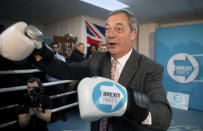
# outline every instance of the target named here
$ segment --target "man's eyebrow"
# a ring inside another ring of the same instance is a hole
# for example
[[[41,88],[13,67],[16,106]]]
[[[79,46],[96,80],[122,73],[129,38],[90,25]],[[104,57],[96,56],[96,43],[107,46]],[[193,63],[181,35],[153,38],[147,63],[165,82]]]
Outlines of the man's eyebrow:
[[[125,25],[122,23],[116,23],[116,25]],[[109,25],[109,23],[106,23],[105,26]]]
[[[122,23],[116,23],[116,25],[125,25]]]
[[[109,25],[109,23],[105,23],[105,26]]]

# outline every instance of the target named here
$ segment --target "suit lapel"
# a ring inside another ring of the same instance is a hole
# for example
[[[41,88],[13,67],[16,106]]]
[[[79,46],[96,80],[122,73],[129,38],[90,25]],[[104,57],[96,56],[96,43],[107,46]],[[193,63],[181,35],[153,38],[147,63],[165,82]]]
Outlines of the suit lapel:
[[[110,74],[111,70],[111,57],[109,53],[107,53],[107,58],[105,62],[103,63],[105,63],[103,69],[103,77],[105,77],[111,79],[111,72]]]
[[[126,87],[128,86],[128,84],[137,70],[138,59],[137,56],[138,56],[135,50],[133,49],[132,53],[126,63],[122,71],[118,82],[122,85]]]

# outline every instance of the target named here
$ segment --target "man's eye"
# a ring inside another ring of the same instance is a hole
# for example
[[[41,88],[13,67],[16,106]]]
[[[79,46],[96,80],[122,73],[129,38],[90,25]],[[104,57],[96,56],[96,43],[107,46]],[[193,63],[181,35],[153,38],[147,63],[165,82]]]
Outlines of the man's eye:
[[[105,28],[105,31],[109,31],[111,29],[109,28]]]
[[[123,31],[123,28],[119,27],[118,26],[115,30],[119,32]]]

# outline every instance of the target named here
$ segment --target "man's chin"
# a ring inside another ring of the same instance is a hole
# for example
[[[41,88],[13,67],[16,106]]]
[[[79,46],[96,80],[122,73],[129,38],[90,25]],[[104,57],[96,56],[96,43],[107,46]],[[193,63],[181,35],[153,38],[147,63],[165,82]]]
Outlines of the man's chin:
[[[112,55],[116,55],[117,53],[118,52],[114,49],[109,49],[110,54]]]

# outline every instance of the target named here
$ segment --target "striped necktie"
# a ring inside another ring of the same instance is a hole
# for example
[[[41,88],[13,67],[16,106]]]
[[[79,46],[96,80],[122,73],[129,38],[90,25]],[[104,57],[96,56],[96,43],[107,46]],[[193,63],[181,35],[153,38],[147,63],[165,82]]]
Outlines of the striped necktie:
[[[111,79],[115,81],[116,81],[117,72],[115,71],[117,71],[116,68],[118,62],[115,58],[112,62],[111,75]]]
[[[111,75],[111,79],[115,81],[116,79],[117,74],[116,73],[117,69],[116,71],[116,66],[118,62],[115,58],[112,62]],[[100,126],[99,131],[107,131],[107,125],[108,119],[107,118],[103,118],[100,122]]]

